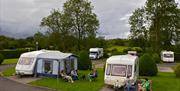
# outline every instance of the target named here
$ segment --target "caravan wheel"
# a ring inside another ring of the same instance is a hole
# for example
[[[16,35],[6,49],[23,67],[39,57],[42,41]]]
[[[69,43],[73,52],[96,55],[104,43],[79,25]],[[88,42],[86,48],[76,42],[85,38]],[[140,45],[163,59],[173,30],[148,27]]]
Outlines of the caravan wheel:
[[[15,75],[18,77],[16,78],[22,78],[22,75],[20,74]]]
[[[38,74],[34,74],[34,77],[39,77],[39,75]]]

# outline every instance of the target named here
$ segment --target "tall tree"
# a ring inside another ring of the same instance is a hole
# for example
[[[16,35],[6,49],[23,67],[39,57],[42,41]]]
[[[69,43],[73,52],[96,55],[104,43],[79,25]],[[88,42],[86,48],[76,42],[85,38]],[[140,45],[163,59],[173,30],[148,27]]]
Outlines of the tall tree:
[[[138,46],[143,48],[144,50],[144,47],[148,45],[148,40],[149,42],[148,37],[149,39],[148,32],[148,27],[150,27],[146,25],[148,25],[148,23],[146,19],[146,15],[144,7],[140,8],[139,8],[134,11],[132,16],[130,16],[129,21],[130,26],[131,24],[130,29],[130,33],[132,34],[128,37],[130,37],[130,42],[132,43],[129,43],[133,46]]]
[[[56,45],[63,45],[60,47],[64,50],[68,48],[66,47],[70,45],[66,45],[70,40],[67,39],[70,38],[76,38],[73,40],[77,40],[78,50],[80,50],[82,45],[81,46],[81,41],[86,38],[92,36],[96,37],[96,32],[99,26],[99,22],[95,13],[92,12],[93,7],[92,7],[90,2],[87,0],[67,0],[63,7],[63,11],[55,10],[52,11],[50,15],[42,19],[41,26],[45,27],[45,25],[48,29],[48,32],[50,37],[55,37],[52,39],[54,39],[53,41],[57,40],[54,44],[56,43]],[[59,47],[58,49],[60,49]]]
[[[80,51],[80,44],[81,40],[85,38],[85,37],[94,36],[95,36],[97,30],[99,26],[99,22],[95,13],[92,12],[93,7],[92,7],[90,2],[87,0],[68,0],[64,5],[64,15],[68,17],[71,22],[72,25],[71,28],[72,31],[78,39],[78,48]]]
[[[131,33],[131,38],[138,37],[138,35],[133,35],[136,34],[137,30],[144,30],[144,27],[140,26],[135,26],[133,25],[138,25],[138,22],[141,21],[146,21],[142,23],[147,27],[145,28],[147,31],[147,37],[143,37],[148,39],[145,40],[148,40],[151,45],[151,46],[155,52],[159,52],[162,49],[168,49],[171,47],[172,43],[172,42],[177,40],[179,35],[178,30],[179,23],[178,23],[180,19],[180,13],[178,9],[177,4],[174,0],[147,0],[145,7],[142,9],[145,10],[141,12],[140,9],[135,10],[135,11],[131,17],[130,17]],[[144,32],[142,31],[138,31],[141,32],[137,34],[144,34]],[[136,13],[135,12],[140,12],[139,17],[137,13]],[[144,16],[141,15],[144,14]],[[137,21],[134,21],[135,20]]]

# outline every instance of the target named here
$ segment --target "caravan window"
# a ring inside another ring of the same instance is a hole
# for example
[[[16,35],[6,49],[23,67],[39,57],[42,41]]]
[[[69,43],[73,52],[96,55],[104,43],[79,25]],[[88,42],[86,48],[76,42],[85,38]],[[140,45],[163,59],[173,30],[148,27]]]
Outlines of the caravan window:
[[[112,66],[112,70],[111,75],[116,76],[121,76],[125,77],[126,76],[126,72],[127,66],[126,65],[114,64]]]
[[[173,54],[164,54],[164,57],[168,58],[172,58],[173,56]]]
[[[127,76],[131,77],[132,75],[132,65],[128,65]]]
[[[106,71],[106,75],[110,75],[111,65],[109,64],[108,63]]]
[[[25,57],[21,57],[19,60],[18,64],[23,65],[31,65],[33,62],[34,58]]]

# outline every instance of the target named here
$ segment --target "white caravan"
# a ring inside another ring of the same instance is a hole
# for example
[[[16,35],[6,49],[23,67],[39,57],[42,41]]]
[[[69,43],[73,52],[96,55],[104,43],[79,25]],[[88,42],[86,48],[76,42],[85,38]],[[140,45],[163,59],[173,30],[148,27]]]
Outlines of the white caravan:
[[[161,54],[161,60],[164,62],[174,62],[174,52],[170,51],[162,51]]]
[[[128,51],[128,54],[135,56],[137,56],[137,52],[135,51]]]
[[[103,57],[103,48],[90,48],[89,50],[90,54],[89,52],[89,58],[92,59],[100,59],[98,58]]]
[[[70,53],[63,53],[59,51],[41,50],[40,51],[36,51],[28,52],[21,54],[20,58],[19,59],[15,69],[16,69],[16,74],[19,75],[35,75],[52,76],[57,76],[61,70],[63,70],[67,73],[71,73],[69,72],[73,69],[77,70],[77,57]]]
[[[139,61],[137,56],[127,55],[119,55],[115,56],[111,56],[111,57],[107,59],[106,64],[104,79],[105,84],[120,88],[121,86],[122,88],[125,84],[126,79],[127,81],[127,77],[129,77],[129,80],[130,78],[132,84],[136,84],[135,83],[139,75],[139,64],[138,60]]]

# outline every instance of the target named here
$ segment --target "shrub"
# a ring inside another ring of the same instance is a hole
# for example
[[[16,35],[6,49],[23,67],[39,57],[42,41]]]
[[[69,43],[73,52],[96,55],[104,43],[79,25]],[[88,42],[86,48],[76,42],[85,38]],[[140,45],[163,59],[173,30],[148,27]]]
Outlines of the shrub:
[[[176,62],[179,61],[180,63],[180,53],[176,53],[175,51],[174,57]]]
[[[4,59],[17,58],[19,58],[20,55],[25,52],[26,52],[30,50],[23,48],[25,49],[18,49],[4,50],[0,50],[0,52],[4,57]]]
[[[153,60],[157,63],[160,63],[161,59],[159,55],[156,53],[152,54],[152,56]]]
[[[0,64],[3,62],[4,58],[2,54],[0,54]]]
[[[180,64],[177,64],[176,68],[175,66],[175,71],[174,71],[176,75],[176,77],[179,77],[180,79]]]
[[[157,66],[155,62],[151,56],[150,54],[145,53],[144,55],[140,57],[139,66],[139,72],[141,76],[156,76],[158,71]]]
[[[78,69],[83,70],[93,69],[92,68],[92,63],[90,59],[89,58],[88,52],[86,51],[81,51],[79,54],[78,68]]]

